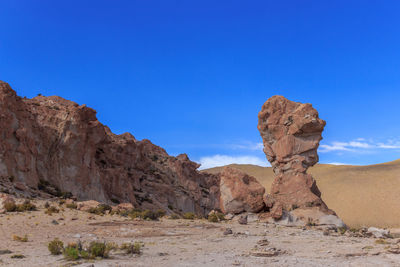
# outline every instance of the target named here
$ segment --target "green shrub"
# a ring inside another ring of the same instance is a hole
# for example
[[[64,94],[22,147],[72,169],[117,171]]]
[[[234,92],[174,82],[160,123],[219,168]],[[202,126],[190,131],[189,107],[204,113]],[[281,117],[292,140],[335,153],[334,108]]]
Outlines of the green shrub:
[[[8,212],[13,212],[17,210],[17,207],[15,203],[11,201],[8,201],[4,203],[4,209]]]
[[[211,222],[219,222],[219,219],[216,213],[213,213],[208,216],[208,221]]]
[[[193,212],[186,212],[188,213],[184,213],[183,216],[184,219],[192,220],[195,219],[196,216],[195,215]]]
[[[61,241],[57,238],[56,238],[48,244],[48,249],[52,255],[58,255],[62,254],[63,248],[64,250],[64,245],[62,241]]]
[[[80,257],[78,248],[71,246],[67,246],[64,250],[64,258],[68,260],[78,260]]]
[[[89,252],[92,256],[96,257],[107,258],[108,256],[108,252],[106,248],[106,244],[105,243],[97,242],[91,242],[89,248]]]

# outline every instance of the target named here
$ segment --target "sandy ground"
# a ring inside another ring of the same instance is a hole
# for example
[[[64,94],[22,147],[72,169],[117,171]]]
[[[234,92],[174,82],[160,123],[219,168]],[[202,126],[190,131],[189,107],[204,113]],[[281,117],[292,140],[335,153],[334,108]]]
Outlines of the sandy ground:
[[[292,228],[257,222],[241,225],[234,221],[211,223],[205,220],[175,220],[163,218],[159,221],[151,221],[133,220],[115,215],[98,216],[81,211],[66,209],[58,214],[47,215],[42,208],[37,211],[20,213],[11,213],[0,215],[0,250],[9,249],[14,253],[0,255],[1,266],[70,266],[75,263],[79,266],[216,266],[378,266],[400,266],[400,255],[388,252],[389,247],[397,247],[398,239],[387,239],[387,244],[377,244],[375,238],[362,238],[348,237],[335,233],[325,236],[321,230],[314,228]],[[116,242],[118,244],[131,241],[140,241],[144,243],[143,253],[139,256],[129,256],[113,253],[109,259],[90,261],[69,262],[58,256],[50,255],[46,244],[57,237],[65,243],[81,240],[87,242],[95,240]],[[28,234],[28,242],[13,241],[13,234],[21,236]],[[276,256],[256,255],[264,251],[276,253]],[[11,259],[13,254],[22,254],[26,257],[22,259]],[[231,228],[234,234],[224,235],[225,228]]]

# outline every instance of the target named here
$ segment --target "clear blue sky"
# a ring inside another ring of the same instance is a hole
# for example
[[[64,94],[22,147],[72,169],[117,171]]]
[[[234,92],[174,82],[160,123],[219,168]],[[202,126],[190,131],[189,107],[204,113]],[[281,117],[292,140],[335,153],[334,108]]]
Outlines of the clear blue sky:
[[[262,164],[266,161],[259,144],[261,139],[257,130],[257,114],[263,104],[270,96],[278,94],[296,101],[312,103],[327,122],[320,151],[320,160],[325,163],[372,164],[400,158],[400,1],[150,1],[79,1],[1,0],[0,30],[0,79],[9,82],[19,95],[32,97],[39,93],[46,95],[57,95],[95,108],[101,121],[117,133],[130,132],[138,139],[148,138],[154,143],[163,147],[171,154],[187,153],[191,159],[209,166],[235,161]]]

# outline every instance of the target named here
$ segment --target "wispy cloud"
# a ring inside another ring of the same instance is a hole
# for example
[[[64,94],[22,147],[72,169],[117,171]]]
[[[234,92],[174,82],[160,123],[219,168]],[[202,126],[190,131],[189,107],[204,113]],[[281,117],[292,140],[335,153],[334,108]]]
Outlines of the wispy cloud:
[[[254,156],[235,156],[221,155],[217,154],[217,155],[208,156],[200,158],[199,162],[202,166],[198,169],[205,169],[232,164],[248,164],[257,165],[265,167],[270,166],[267,160],[267,159]]]
[[[326,153],[326,152],[343,151],[358,152],[363,151],[367,151],[381,149],[400,149],[400,141],[391,139],[384,143],[380,142],[375,142],[372,140],[367,141],[366,139],[362,138],[358,138],[349,142],[340,142],[336,141],[329,144],[321,144],[319,152]]]
[[[238,149],[245,150],[258,151],[256,150],[262,151],[263,149],[263,143],[259,142],[260,143],[256,143],[247,141],[239,144],[227,144],[226,146],[231,149],[235,150]]]

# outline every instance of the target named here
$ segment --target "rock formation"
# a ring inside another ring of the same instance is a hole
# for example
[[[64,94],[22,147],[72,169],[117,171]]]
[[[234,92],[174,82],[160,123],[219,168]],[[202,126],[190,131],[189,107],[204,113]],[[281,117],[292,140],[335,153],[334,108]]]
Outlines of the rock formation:
[[[0,81],[0,179],[0,190],[5,183],[18,184],[29,191],[38,188],[48,193],[57,194],[64,192],[70,192],[80,200],[96,200],[101,202],[116,203],[123,202],[132,203],[135,207],[152,209],[159,208],[172,212],[192,212],[205,215],[211,210],[219,207],[219,176],[196,171],[199,165],[193,162],[184,154],[174,157],[168,155],[164,149],[153,144],[148,140],[138,141],[129,133],[118,135],[112,133],[108,127],[101,124],[96,117],[96,111],[84,105],[80,105],[57,96],[38,96],[32,99],[18,97],[7,83]]]
[[[263,196],[265,192],[265,188],[253,177],[248,175],[240,170],[226,166],[220,174],[220,199],[221,211],[225,213],[237,214],[244,212],[260,212],[265,206],[263,199]]]
[[[271,213],[274,218],[279,219],[282,215],[283,211],[288,211],[299,208],[309,208],[314,207],[326,214],[334,214],[321,199],[321,194],[312,176],[306,173],[307,169],[318,162],[317,148],[322,137],[321,135],[326,122],[318,117],[318,112],[313,108],[311,104],[303,104],[291,101],[281,96],[274,96],[265,102],[258,116],[258,128],[262,137],[266,156],[271,165],[276,176],[271,188],[271,194],[266,197],[265,201],[267,206],[271,209]]]

